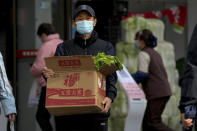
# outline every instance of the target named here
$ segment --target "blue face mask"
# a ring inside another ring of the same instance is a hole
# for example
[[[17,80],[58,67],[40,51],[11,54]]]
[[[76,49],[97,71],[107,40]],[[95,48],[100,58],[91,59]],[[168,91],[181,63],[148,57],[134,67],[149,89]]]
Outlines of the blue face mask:
[[[139,49],[138,40],[135,40],[134,43],[134,47],[137,49]]]
[[[87,35],[93,31],[93,21],[87,21],[86,20],[82,21],[76,22],[77,28],[77,30],[80,34]]]

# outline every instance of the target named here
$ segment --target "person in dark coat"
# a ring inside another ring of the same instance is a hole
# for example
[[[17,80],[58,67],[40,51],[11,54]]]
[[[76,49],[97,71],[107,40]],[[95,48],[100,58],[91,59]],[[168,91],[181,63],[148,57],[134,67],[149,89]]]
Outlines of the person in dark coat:
[[[94,30],[94,26],[96,26],[97,19],[96,18],[94,10],[89,6],[87,5],[81,5],[76,9],[75,13],[73,23],[77,30],[76,34],[74,39],[66,41],[59,45],[58,46],[56,51],[55,56],[61,56],[84,55],[91,55],[95,56],[96,55],[100,52],[104,52],[106,55],[110,55],[114,56],[115,55],[113,46],[110,42],[99,39],[97,32]],[[72,115],[68,116],[59,116],[55,117],[57,131],[107,131],[108,127],[108,121],[110,105],[116,96],[117,92],[117,90],[115,86],[117,80],[117,76],[115,72],[106,77],[106,96],[103,102],[105,106],[104,110],[100,113],[94,114]],[[54,72],[48,68],[44,68],[43,72],[46,78],[49,78]]]
[[[137,83],[142,83],[142,86],[146,96],[147,102],[148,100],[147,105],[145,113],[143,120],[143,131],[173,131],[163,123],[162,124],[162,120],[161,116],[169,99],[171,95],[170,85],[169,84],[166,71],[163,64],[161,56],[156,52],[153,48],[157,46],[157,38],[153,35],[151,31],[145,29],[136,33],[135,42],[135,44],[134,42],[136,48],[140,49],[140,52],[138,56],[138,71],[134,74],[132,75],[134,79]]]
[[[183,131],[192,131],[193,125],[194,125],[194,121],[196,118],[196,113],[197,95],[197,58],[196,60],[197,54],[197,25],[196,25],[193,32],[188,48],[187,57],[186,62],[184,67],[183,72],[179,80],[179,84],[181,88],[181,98],[179,107],[181,114],[181,122],[183,127]]]

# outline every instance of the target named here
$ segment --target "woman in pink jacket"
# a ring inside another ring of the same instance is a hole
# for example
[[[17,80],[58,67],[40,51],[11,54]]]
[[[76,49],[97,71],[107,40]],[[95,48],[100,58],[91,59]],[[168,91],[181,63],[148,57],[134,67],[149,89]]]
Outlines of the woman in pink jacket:
[[[44,23],[40,25],[37,31],[37,35],[38,35],[42,43],[43,43],[37,53],[37,56],[35,61],[32,66],[30,71],[33,76],[38,80],[38,84],[42,87],[41,95],[40,98],[36,115],[36,119],[38,122],[42,130],[43,131],[52,131],[52,127],[49,120],[50,120],[50,115],[48,111],[45,107],[46,86],[46,82],[42,75],[42,71],[44,66],[45,68],[45,63],[44,58],[54,56],[56,49],[58,44],[62,43],[63,41],[60,39],[59,34],[56,33],[53,26],[52,25],[47,23]]]

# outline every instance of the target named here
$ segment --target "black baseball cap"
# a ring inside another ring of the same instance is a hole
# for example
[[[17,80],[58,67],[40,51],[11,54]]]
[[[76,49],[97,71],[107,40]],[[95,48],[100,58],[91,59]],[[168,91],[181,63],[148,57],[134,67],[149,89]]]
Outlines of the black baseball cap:
[[[73,19],[75,19],[75,18],[78,14],[79,12],[83,11],[87,11],[91,16],[95,17],[95,12],[94,11],[90,6],[86,5],[82,5],[78,6],[74,13]]]

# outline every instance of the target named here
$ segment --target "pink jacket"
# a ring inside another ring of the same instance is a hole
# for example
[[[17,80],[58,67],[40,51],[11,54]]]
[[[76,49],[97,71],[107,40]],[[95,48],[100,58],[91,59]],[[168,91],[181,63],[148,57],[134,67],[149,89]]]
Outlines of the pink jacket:
[[[59,44],[63,42],[59,37],[59,34],[51,34],[53,35],[49,35],[41,46],[37,53],[37,56],[35,62],[34,61],[32,68],[31,66],[30,72],[32,75],[38,79],[38,83],[41,87],[46,86],[46,82],[43,77],[42,74],[43,67],[47,66],[46,65],[44,59],[44,58],[49,57],[55,56],[54,55],[58,44]]]

